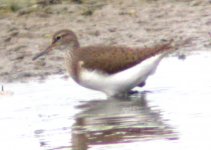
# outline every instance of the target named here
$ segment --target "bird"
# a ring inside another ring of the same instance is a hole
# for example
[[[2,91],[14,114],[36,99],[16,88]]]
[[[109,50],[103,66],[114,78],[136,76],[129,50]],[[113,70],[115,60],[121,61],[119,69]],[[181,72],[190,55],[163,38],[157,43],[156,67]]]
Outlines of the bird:
[[[121,96],[127,93],[135,87],[139,86],[141,87],[145,85],[145,82],[150,75],[154,74],[155,70],[162,59],[173,50],[172,42],[157,44],[149,48],[147,47],[135,48],[124,46],[97,45],[84,46],[80,46],[77,35],[71,30],[67,29],[63,29],[58,31],[53,35],[51,44],[44,50],[34,56],[31,60],[35,60],[42,56],[47,54],[54,50],[64,51],[65,62],[67,71],[68,71],[70,76],[75,82],[84,87],[95,90],[100,91],[104,93],[109,97]]]

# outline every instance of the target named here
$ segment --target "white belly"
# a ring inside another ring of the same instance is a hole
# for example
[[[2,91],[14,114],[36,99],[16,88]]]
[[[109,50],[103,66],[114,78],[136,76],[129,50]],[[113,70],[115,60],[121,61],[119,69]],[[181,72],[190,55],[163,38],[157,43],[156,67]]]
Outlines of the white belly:
[[[149,75],[153,74],[162,58],[163,58],[164,54],[160,54],[155,56],[154,56],[136,65],[123,71],[110,75],[104,74],[95,70],[93,71],[88,70],[83,68],[81,68],[81,72],[79,80],[80,80],[80,84],[85,87],[104,92],[105,93],[109,96],[113,96],[122,93],[126,92],[141,83],[145,81]]]

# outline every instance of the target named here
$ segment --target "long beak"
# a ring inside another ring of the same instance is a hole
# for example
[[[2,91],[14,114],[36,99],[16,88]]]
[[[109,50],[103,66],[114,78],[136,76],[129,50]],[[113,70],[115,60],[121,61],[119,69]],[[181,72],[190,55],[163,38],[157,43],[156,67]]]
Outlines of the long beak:
[[[47,49],[39,53],[32,58],[32,60],[35,60],[41,56],[48,54],[49,52],[53,50],[54,45],[52,43]]]

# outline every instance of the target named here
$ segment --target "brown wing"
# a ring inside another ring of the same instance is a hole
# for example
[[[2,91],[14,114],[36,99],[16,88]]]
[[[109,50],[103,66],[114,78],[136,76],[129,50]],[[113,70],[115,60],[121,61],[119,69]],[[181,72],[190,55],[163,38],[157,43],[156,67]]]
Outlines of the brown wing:
[[[80,48],[76,51],[81,54],[77,55],[80,56],[77,61],[82,61],[83,63],[83,67],[92,70],[98,69],[97,70],[110,74],[113,74],[135,65],[150,57],[160,53],[171,49],[172,48],[169,44],[165,44],[163,45],[158,45],[152,48],[133,49],[131,48],[126,47],[104,46],[92,46]]]

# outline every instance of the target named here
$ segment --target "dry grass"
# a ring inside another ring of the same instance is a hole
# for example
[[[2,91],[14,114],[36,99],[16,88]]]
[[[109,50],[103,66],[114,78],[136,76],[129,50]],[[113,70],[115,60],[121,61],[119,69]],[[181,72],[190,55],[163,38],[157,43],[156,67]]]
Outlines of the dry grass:
[[[0,0],[0,10],[2,9],[13,12],[17,12],[17,11],[26,7],[28,7],[38,3],[41,4],[49,5],[50,4],[56,4],[58,2],[74,2],[84,4],[95,5],[97,3],[112,3],[124,3],[129,1],[127,0]],[[131,0],[128,2],[133,3],[145,2],[158,1],[156,0]]]

